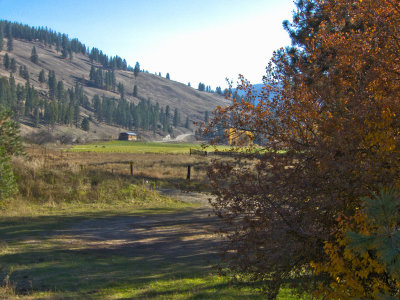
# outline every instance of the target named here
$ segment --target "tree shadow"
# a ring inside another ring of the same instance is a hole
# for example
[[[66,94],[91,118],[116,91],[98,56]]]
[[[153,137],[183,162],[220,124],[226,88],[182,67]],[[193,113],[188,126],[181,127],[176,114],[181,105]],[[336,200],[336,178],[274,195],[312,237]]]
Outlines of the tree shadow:
[[[196,278],[212,271],[212,266],[219,262],[218,250],[221,240],[212,235],[218,222],[217,218],[208,216],[208,209],[169,214],[160,214],[113,216],[94,215],[89,218],[84,216],[44,216],[28,219],[20,218],[2,218],[0,225],[0,238],[9,244],[10,249],[1,255],[3,269],[0,274],[2,279],[9,274],[10,281],[14,282],[16,293],[21,295],[50,291],[58,291],[63,295],[86,296],[104,292],[104,290],[123,289],[137,287],[140,291],[138,298],[143,298],[172,295],[179,292],[180,287],[169,288],[156,291],[146,288],[156,280],[162,282],[185,278]],[[216,285],[212,288],[220,288]]]

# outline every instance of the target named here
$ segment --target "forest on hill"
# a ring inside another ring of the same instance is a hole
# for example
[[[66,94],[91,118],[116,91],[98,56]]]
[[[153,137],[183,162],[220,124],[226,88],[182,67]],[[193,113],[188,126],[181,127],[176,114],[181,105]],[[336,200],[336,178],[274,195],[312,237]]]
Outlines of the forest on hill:
[[[219,87],[214,91],[207,85],[200,83],[198,89],[171,80],[169,72],[164,79],[160,74],[154,75],[142,70],[138,61],[133,68],[126,60],[118,56],[108,56],[95,47],[90,49],[76,38],[71,39],[66,35],[41,27],[37,28],[2,20],[0,26],[0,104],[14,112],[15,119],[34,128],[45,126],[52,128],[56,126],[74,126],[86,132],[90,130],[91,124],[106,125],[129,130],[142,130],[157,133],[161,136],[174,133],[174,129],[191,130],[193,121],[203,121],[212,109],[226,102]]]

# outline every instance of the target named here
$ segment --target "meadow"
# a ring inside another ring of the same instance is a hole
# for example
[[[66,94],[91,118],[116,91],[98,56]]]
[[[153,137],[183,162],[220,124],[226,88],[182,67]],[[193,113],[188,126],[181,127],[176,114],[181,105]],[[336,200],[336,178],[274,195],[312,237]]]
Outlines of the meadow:
[[[89,144],[81,145],[77,145],[72,147],[67,151],[82,152],[87,151],[92,152],[115,153],[154,153],[161,154],[159,153],[172,154],[188,154],[191,149],[203,150],[203,146],[199,144],[187,143],[163,143],[159,142],[121,141],[111,141],[107,142],[97,142]],[[207,147],[208,151],[214,151],[215,148],[221,151],[228,150],[229,147],[220,145],[215,147]]]
[[[186,150],[194,145],[184,144],[144,144],[140,150],[140,143],[130,144],[115,142],[70,147],[66,149],[27,147],[27,156],[13,159],[14,170],[18,177],[19,194],[0,204],[0,274],[3,285],[0,289],[0,298],[43,299],[105,299],[264,299],[258,285],[248,285],[219,274],[215,267],[219,263],[218,246],[224,240],[215,233],[219,221],[207,204],[208,190],[206,171],[212,157],[190,156]],[[280,299],[296,298],[288,289],[282,289]],[[186,180],[186,171],[188,163],[193,166],[191,182]],[[107,147],[126,150],[130,147],[129,151],[106,151]],[[129,170],[131,160],[134,167],[133,177]],[[177,199],[191,198],[195,201],[181,201]],[[80,150],[87,147],[95,150]],[[180,198],[173,196],[179,193]]]

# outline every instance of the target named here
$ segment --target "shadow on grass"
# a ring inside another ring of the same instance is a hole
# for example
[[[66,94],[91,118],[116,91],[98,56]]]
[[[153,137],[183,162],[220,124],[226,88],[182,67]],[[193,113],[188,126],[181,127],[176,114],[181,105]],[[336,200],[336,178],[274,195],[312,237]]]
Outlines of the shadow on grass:
[[[43,292],[50,292],[69,297],[105,297],[118,293],[123,298],[151,298],[166,297],[183,294],[189,299],[201,299],[210,293],[223,297],[228,295],[232,296],[238,291],[231,290],[231,284],[227,282],[218,282],[209,275],[214,264],[218,262],[217,248],[220,241],[211,234],[218,219],[208,216],[208,209],[193,211],[187,211],[171,214],[162,214],[158,213],[142,215],[106,216],[94,215],[88,216],[49,216],[30,218],[29,222],[23,218],[2,218],[0,224],[0,238],[9,244],[9,249],[3,252],[1,259],[3,268],[2,279],[8,274],[11,282],[15,283],[17,294],[35,294]],[[250,296],[245,293],[245,299]]]

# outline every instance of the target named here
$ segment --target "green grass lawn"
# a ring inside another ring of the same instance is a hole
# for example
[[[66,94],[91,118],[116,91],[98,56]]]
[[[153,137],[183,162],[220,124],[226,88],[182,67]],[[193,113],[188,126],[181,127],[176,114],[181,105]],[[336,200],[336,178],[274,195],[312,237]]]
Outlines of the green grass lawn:
[[[201,145],[197,144],[185,143],[169,143],[147,142],[118,141],[110,141],[108,142],[98,142],[89,144],[79,145],[72,146],[68,151],[74,151],[105,152],[137,153],[168,153],[177,154],[184,153],[188,155],[190,148],[195,149],[202,150]],[[219,146],[216,148],[220,151],[229,149],[229,146]],[[209,151],[214,151],[214,147],[208,147]]]

